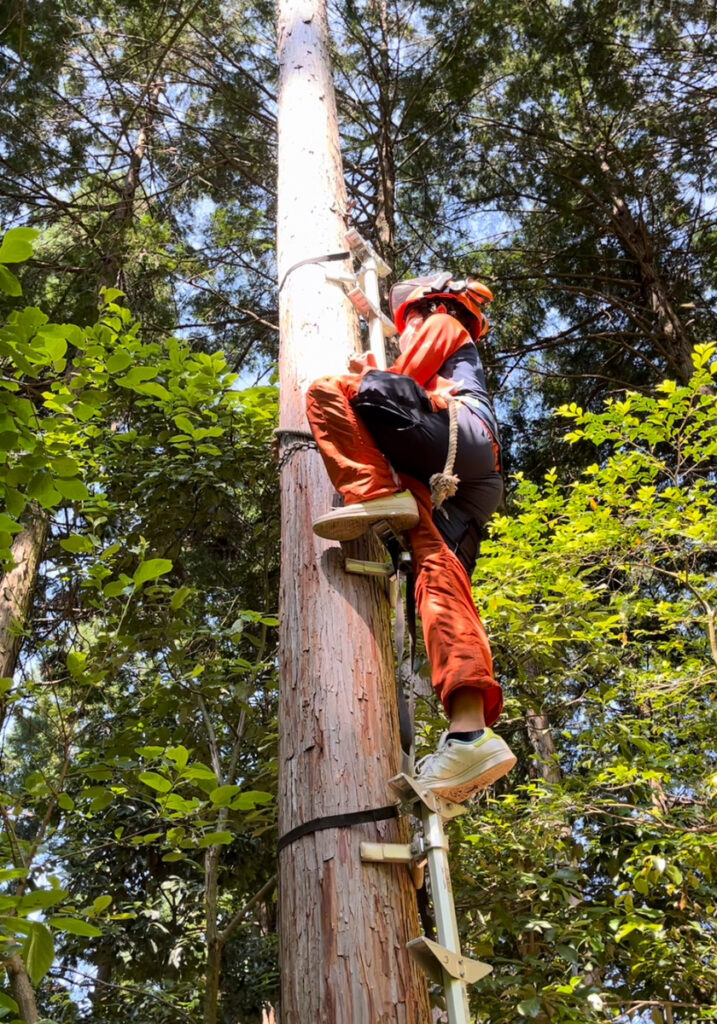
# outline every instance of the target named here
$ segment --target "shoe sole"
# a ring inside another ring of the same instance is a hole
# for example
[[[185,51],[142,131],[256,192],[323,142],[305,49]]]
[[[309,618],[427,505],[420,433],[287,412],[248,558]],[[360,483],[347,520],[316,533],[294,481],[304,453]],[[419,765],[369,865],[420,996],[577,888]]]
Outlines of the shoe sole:
[[[517,762],[517,759],[509,749],[497,752],[488,760],[482,772],[464,782],[456,781],[445,785],[428,787],[437,795],[454,803],[463,803],[482,789],[486,788],[502,777],[510,772]]]
[[[397,532],[402,532],[415,526],[420,519],[413,507],[399,508],[394,511],[367,510],[359,508],[354,510],[349,506],[319,518],[313,523],[313,530],[315,534],[325,539],[343,541],[353,540],[364,534],[377,522],[386,521]]]

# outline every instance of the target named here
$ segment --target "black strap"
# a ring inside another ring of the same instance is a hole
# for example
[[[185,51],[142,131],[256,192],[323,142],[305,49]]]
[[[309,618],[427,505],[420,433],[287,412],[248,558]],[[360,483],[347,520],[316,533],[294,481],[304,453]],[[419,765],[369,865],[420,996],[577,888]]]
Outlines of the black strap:
[[[417,640],[417,627],[416,612],[415,589],[415,576],[412,571],[411,573],[406,574],[406,616],[410,642],[410,663],[411,671],[415,673],[415,663]]]
[[[340,261],[351,257],[351,251],[346,251],[335,253],[309,258],[299,261],[291,266],[285,273],[278,288],[280,293],[289,275],[296,269],[305,265],[324,262]]]
[[[334,815],[313,819],[292,829],[279,838],[277,845],[277,853],[279,853],[286,847],[302,837],[324,829],[351,827],[356,825],[399,817],[398,805],[392,804],[385,807]]]

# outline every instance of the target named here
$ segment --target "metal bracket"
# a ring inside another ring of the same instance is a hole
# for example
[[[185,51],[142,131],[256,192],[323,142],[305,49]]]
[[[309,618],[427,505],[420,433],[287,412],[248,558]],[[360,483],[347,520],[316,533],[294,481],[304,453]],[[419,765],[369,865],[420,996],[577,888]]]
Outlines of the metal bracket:
[[[465,813],[466,809],[464,805],[454,803],[443,798],[428,789],[420,787],[420,779],[401,773],[389,780],[389,784],[401,799],[401,804],[409,811],[418,801],[430,811],[437,814],[444,820],[449,820]]]
[[[384,337],[394,337],[397,332],[394,323],[372,301],[360,285],[357,275],[327,270],[325,275],[327,280],[340,284],[343,288],[347,297],[362,318],[368,322],[380,321]]]
[[[439,985],[444,984],[444,972],[454,979],[467,984],[474,984],[492,972],[492,966],[451,951],[445,947],[423,936],[407,942],[406,948],[432,981]]]
[[[419,889],[423,887],[427,860],[422,837],[416,835],[411,844],[397,844],[364,842],[360,843],[360,854],[362,862],[391,863],[406,864],[410,871],[415,888]]]
[[[391,273],[391,269],[382,259],[370,243],[365,240],[356,229],[350,229],[345,236],[347,246],[352,251],[352,255],[356,258],[363,264],[372,260],[375,264],[375,268],[379,277],[383,277],[387,276]]]

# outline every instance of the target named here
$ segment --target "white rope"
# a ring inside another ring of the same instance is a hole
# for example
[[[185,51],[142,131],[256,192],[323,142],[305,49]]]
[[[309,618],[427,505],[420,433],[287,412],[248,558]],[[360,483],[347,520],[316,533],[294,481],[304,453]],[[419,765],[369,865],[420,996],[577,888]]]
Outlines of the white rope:
[[[460,481],[459,477],[453,473],[457,450],[458,434],[459,403],[453,396],[447,395],[449,418],[449,441],[446,461],[443,472],[433,474],[429,480],[433,507],[439,509],[445,500],[455,495]]]

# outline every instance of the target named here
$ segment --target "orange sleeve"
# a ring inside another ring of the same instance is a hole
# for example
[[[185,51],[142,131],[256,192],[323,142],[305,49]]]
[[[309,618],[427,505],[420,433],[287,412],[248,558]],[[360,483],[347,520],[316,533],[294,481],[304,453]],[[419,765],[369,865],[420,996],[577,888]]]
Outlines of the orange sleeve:
[[[470,335],[455,318],[443,313],[435,313],[428,318],[415,333],[406,351],[401,354],[390,368],[389,372],[410,376],[420,385],[425,387],[451,355],[466,344],[473,344]]]

